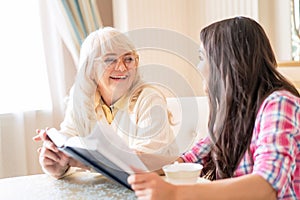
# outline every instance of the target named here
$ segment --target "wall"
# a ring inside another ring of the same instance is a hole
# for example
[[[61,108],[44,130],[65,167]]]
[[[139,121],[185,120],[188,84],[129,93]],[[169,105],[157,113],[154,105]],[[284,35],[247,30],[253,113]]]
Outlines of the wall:
[[[291,38],[290,7],[290,0],[264,0],[259,2],[259,21],[266,31],[270,39],[271,44],[274,49],[278,61],[284,61],[291,60]]]
[[[97,4],[102,20],[103,26],[114,26],[120,30],[128,33],[139,47],[140,61],[140,70],[144,80],[163,85],[168,96],[176,95],[183,96],[203,95],[202,86],[202,78],[195,68],[197,62],[197,50],[191,52],[192,49],[198,49],[200,27],[198,25],[198,21],[202,21],[201,12],[198,12],[197,8],[201,8],[201,2],[197,0],[184,1],[178,0],[166,0],[162,1],[158,0],[149,1],[123,0],[112,1],[108,0],[97,0]],[[187,41],[184,48],[179,50],[173,45],[171,39],[176,40],[182,40]],[[169,44],[163,47],[158,43],[164,41]],[[144,41],[156,41],[155,43],[145,45]],[[142,31],[148,27],[157,28],[155,33],[154,29]],[[145,40],[145,32],[149,35]],[[164,33],[157,31],[166,30]],[[199,20],[189,20],[195,18]],[[188,55],[190,51],[192,55]],[[167,42],[165,38],[169,39]]]
[[[284,62],[286,63],[281,63],[281,66],[277,69],[286,77],[298,88],[298,89],[300,93],[300,62]]]
[[[201,83],[202,79],[195,67],[197,63],[197,54],[199,41],[198,37],[200,27],[196,25],[199,21],[191,20],[193,16],[201,21],[200,13],[194,7],[202,6],[195,0],[184,1],[180,0],[159,0],[145,1],[131,0],[129,1],[115,0],[113,2],[114,26],[122,31],[128,31],[128,34],[138,46],[141,59],[140,67],[143,78],[147,81],[163,85],[170,92],[179,96],[186,96],[203,95]]]
[[[276,56],[279,61],[291,60],[290,25],[290,2],[287,0],[226,0],[190,0],[186,1],[178,0],[153,0],[149,1],[131,0],[126,1],[122,0],[113,0],[113,8],[114,26],[119,29],[126,32],[130,35],[134,35],[133,40],[140,42],[141,63],[143,67],[142,73],[146,80],[165,84],[166,87],[179,96],[184,96],[203,95],[202,84],[202,79],[196,69],[197,62],[197,46],[199,43],[199,31],[205,26],[217,20],[238,15],[250,16],[262,24],[268,35]],[[149,27],[153,27],[157,28],[162,36],[153,33],[149,33]],[[161,42],[167,42],[172,43],[173,39],[173,45],[161,46],[157,45],[157,40]],[[177,45],[182,46],[182,50],[173,52]],[[165,70],[157,71],[158,66],[163,66]],[[299,74],[300,70],[297,67],[293,73]],[[141,31],[135,39],[137,30]],[[167,76],[171,83],[165,82]],[[141,42],[141,40],[149,42],[146,44]],[[189,55],[183,53],[183,51],[187,51]],[[189,44],[183,44],[184,41]]]

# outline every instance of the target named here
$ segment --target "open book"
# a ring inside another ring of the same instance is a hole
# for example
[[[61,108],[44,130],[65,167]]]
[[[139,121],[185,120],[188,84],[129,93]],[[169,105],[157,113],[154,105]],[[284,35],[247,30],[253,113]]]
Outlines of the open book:
[[[47,134],[49,137],[58,148],[60,150],[89,167],[100,173],[108,178],[113,180],[130,189],[131,188],[127,181],[129,174],[135,173],[134,169],[138,169],[139,172],[144,171],[148,171],[147,167],[144,164],[133,150],[129,149],[128,147],[123,141],[113,130],[107,123],[99,123],[95,127],[90,135],[86,137],[74,137],[68,138],[53,128],[47,131]]]

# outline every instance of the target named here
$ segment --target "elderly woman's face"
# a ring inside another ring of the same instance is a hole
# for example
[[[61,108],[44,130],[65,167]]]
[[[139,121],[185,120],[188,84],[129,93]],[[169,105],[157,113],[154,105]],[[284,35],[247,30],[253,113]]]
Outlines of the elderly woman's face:
[[[100,90],[101,94],[111,95],[111,99],[117,99],[124,95],[129,89],[132,85],[136,75],[138,60],[138,56],[134,53],[126,51],[126,53],[122,52],[114,52],[106,53],[101,59],[102,66],[104,70],[99,82],[98,83],[98,87]]]

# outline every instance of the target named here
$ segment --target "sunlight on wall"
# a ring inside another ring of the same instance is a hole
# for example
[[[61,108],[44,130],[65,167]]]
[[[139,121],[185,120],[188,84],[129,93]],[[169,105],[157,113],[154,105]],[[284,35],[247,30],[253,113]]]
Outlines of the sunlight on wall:
[[[46,71],[46,67],[42,43],[42,38],[38,6],[38,0],[29,0],[25,1],[21,0],[17,0],[13,1],[4,1],[0,3],[0,22],[1,26],[0,41],[0,52],[1,56],[0,65],[0,93],[1,97],[0,104],[0,113],[4,113],[29,110],[49,109],[51,108],[51,104],[48,81]]]

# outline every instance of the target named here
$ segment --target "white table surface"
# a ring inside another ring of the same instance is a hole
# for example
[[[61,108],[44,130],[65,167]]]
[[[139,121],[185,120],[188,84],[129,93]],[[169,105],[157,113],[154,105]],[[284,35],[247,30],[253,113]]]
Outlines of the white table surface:
[[[22,199],[35,200],[49,200],[53,199],[57,200],[72,199],[80,200],[83,199],[94,200],[92,199],[109,200],[120,199],[125,200],[130,199],[136,199],[134,192],[106,178],[100,174],[96,173],[84,172],[77,172],[63,179],[57,180],[45,174],[32,175],[28,176],[23,176],[10,178],[0,179],[0,200],[18,200]]]

